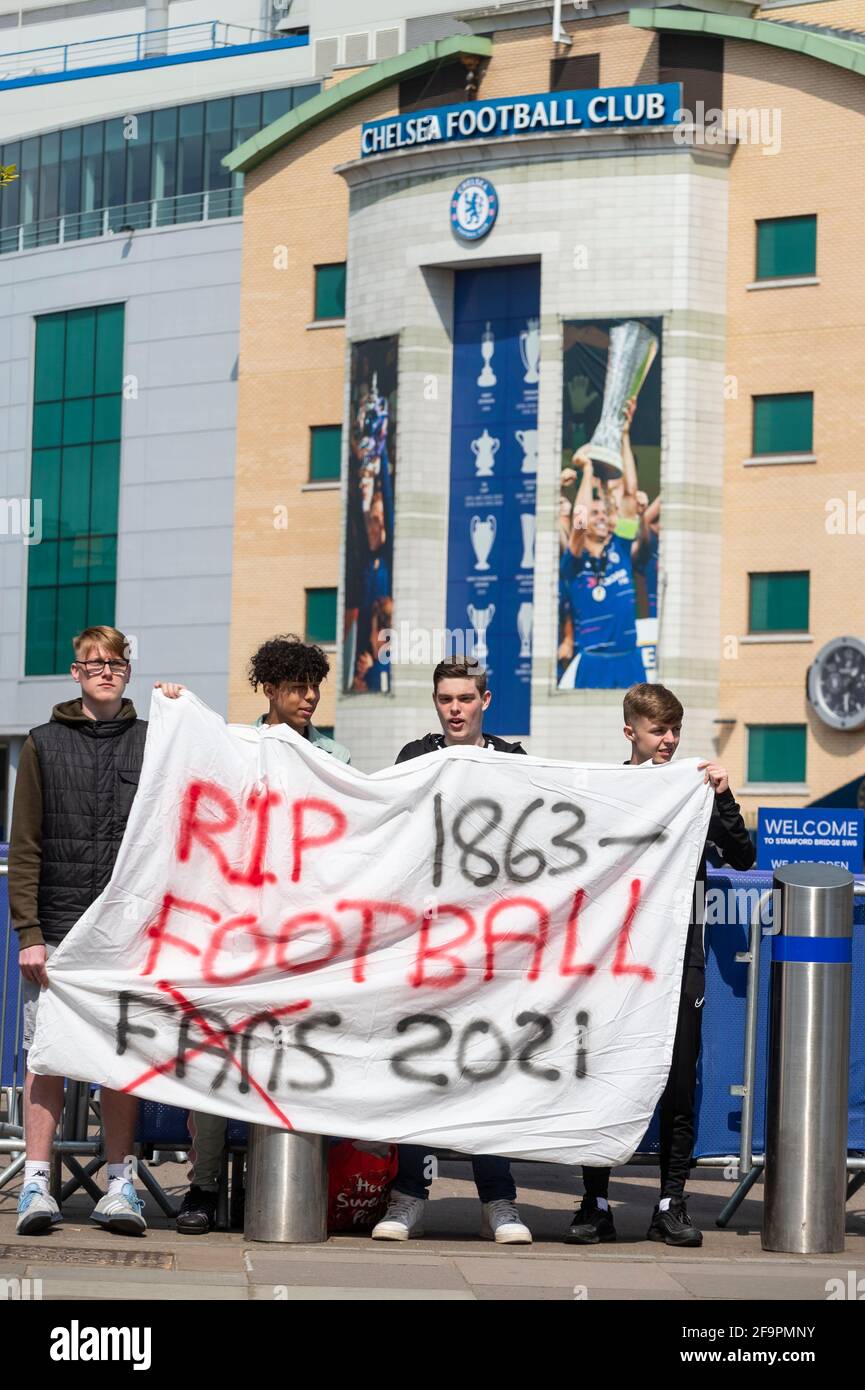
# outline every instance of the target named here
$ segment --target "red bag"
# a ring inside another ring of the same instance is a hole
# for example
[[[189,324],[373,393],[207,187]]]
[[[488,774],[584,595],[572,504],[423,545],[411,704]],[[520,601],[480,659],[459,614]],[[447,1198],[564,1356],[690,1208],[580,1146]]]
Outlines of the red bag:
[[[384,1216],[398,1165],[398,1151],[396,1145],[388,1146],[386,1155],[360,1151],[351,1140],[338,1140],[331,1145],[329,1153],[328,1229],[332,1232],[370,1229]]]

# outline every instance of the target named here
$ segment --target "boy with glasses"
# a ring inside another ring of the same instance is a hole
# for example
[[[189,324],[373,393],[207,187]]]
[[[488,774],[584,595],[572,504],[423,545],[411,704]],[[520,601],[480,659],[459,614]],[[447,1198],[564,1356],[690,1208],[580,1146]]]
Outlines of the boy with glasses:
[[[114,627],[94,626],[74,637],[71,675],[80,689],[80,697],[55,705],[50,721],[33,729],[22,747],[16,783],[9,853],[9,900],[12,923],[19,936],[19,964],[23,979],[24,1049],[32,1045],[41,989],[48,987],[47,959],[109,882],[138,784],[147,728],[124,693],[132,674],[126,637]],[[64,1077],[36,1075],[27,1069],[24,1096],[26,1155],[24,1184],[18,1206],[17,1234],[31,1235],[47,1231],[63,1219],[49,1188],[52,1145],[64,1102]],[[138,1103],[136,1098],[102,1087],[100,1093],[109,1189],[90,1217],[98,1224],[121,1234],[140,1234],[146,1227],[141,1204],[129,1177],[126,1159],[133,1151]],[[161,687],[171,697],[180,690],[175,685]]]

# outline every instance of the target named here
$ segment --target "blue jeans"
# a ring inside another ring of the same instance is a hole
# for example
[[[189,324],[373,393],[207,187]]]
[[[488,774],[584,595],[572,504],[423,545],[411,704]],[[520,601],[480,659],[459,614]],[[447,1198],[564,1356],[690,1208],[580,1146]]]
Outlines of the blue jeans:
[[[472,1160],[473,1174],[479,1197],[483,1204],[499,1200],[516,1200],[516,1189],[511,1174],[510,1162],[507,1158],[479,1155],[473,1155]],[[424,1168],[429,1156],[428,1149],[423,1146],[403,1144],[399,1146],[399,1166],[394,1186],[398,1191],[415,1198],[427,1199],[432,1178],[424,1175]]]

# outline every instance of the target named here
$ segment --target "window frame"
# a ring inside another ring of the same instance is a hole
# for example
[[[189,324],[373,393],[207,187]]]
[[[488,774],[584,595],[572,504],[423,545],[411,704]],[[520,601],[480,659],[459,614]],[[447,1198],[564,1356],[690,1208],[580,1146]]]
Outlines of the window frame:
[[[316,484],[338,483],[341,478],[342,444],[343,427],[341,423],[310,426],[309,433],[310,438],[307,483]],[[326,432],[336,432],[337,441],[336,472],[330,475],[316,477],[314,473],[315,445],[316,437],[321,437]]]
[[[785,217],[755,219],[755,241],[754,284],[761,284],[768,281],[809,279],[817,277],[817,251],[818,213],[811,214],[793,214]],[[813,243],[813,266],[809,269],[799,269],[787,272],[773,271],[762,275],[760,269],[760,249],[761,229],[796,222],[802,223],[809,220],[813,225],[814,232]]]
[[[340,323],[345,321],[347,269],[347,262],[343,261],[318,263],[314,264],[312,322],[317,323]],[[330,315],[319,313],[319,276],[321,271],[341,269],[343,275],[342,294],[342,309],[341,313]]]
[[[336,646],[337,640],[338,606],[338,588],[334,586],[315,586],[304,589],[305,612],[304,617],[304,639],[307,643],[321,646],[327,648]],[[311,595],[333,595],[333,637],[324,637],[313,634],[310,624],[310,599]]]
[[[772,634],[805,634],[809,632],[810,610],[810,570],[799,570],[781,571],[748,571],[748,635],[757,636],[764,636]],[[805,621],[803,625],[789,626],[768,625],[763,627],[755,627],[754,622],[755,580],[766,581],[766,593],[764,601],[767,610],[770,606],[771,580],[791,581],[805,577],[804,612]]]
[[[800,391],[798,392],[765,392],[752,395],[751,400],[752,410],[751,433],[751,457],[755,459],[769,459],[791,455],[811,456],[814,451],[814,391]],[[758,403],[793,399],[810,400],[810,429],[807,445],[803,447],[762,450],[757,449]]]
[[[807,723],[779,722],[773,723],[747,724],[746,729],[746,785],[751,786],[758,786],[762,784],[788,784],[792,787],[804,785],[807,775]],[[799,731],[802,739],[802,752],[801,775],[788,778],[770,774],[765,767],[761,768],[761,776],[754,775],[752,745],[752,739],[755,732],[764,733],[768,730],[781,731]]]

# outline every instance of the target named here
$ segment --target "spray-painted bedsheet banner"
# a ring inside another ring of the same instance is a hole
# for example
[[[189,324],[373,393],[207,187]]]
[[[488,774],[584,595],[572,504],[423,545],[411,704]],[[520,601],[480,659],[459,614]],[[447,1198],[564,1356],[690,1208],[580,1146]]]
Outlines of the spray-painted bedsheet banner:
[[[369,775],[338,763],[282,725],[262,730],[229,725],[188,692],[173,703],[157,692],[153,699],[141,781],[111,882],[52,957],[31,1060],[32,1069],[101,1083],[162,1102],[304,1131],[390,1141],[421,1141],[465,1151],[594,1164],[626,1161],[644,1133],[669,1071],[692,892],[712,798],[694,760],[668,767],[588,765],[454,748]]]

